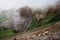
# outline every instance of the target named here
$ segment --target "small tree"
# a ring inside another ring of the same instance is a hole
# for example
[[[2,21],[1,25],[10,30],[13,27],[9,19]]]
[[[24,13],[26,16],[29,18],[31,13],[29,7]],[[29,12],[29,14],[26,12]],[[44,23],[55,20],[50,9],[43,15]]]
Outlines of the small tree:
[[[19,11],[20,17],[24,20],[23,24],[19,25],[19,29],[17,30],[22,31],[23,31],[27,29],[28,29],[29,25],[32,20],[32,17],[33,13],[31,8],[27,6],[20,8]]]
[[[26,6],[21,8],[20,9],[20,17],[28,18],[29,17],[32,15],[32,9],[30,7]]]

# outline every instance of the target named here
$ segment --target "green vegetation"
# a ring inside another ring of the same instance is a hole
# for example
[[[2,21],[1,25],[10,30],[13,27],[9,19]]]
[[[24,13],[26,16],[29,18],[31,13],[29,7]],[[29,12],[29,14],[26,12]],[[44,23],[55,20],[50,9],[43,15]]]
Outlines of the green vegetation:
[[[14,34],[11,29],[8,30],[0,31],[0,38],[6,37]]]
[[[30,30],[34,28],[35,28],[35,24],[36,24],[35,20],[33,19],[28,29]]]
[[[14,35],[13,31],[10,29],[8,30],[0,31],[0,40],[3,40],[3,38],[8,37]]]
[[[6,20],[7,20],[6,16],[2,16],[1,14],[0,19],[0,25]]]
[[[9,29],[7,30],[2,27],[2,23],[7,20],[6,15],[2,14],[0,16],[0,40],[1,40],[5,37],[7,37],[14,34],[11,29]]]
[[[32,20],[31,24],[30,25],[29,29],[35,29],[35,28],[39,28],[40,29],[44,27],[45,28],[47,26],[48,27],[47,25],[55,23],[56,22],[60,21],[60,11],[56,11],[56,12],[54,12],[54,15],[47,16],[45,19],[40,19],[37,21],[37,24],[35,20]],[[53,13],[52,14],[53,14]],[[46,25],[46,26],[45,25]]]

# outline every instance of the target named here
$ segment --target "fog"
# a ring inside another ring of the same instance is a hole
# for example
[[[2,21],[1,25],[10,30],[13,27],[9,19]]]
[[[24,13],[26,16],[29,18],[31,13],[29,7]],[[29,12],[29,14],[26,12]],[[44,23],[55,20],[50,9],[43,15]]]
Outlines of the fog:
[[[5,10],[9,9],[16,8],[16,9],[21,7],[24,6],[29,6],[33,8],[39,8],[43,9],[48,6],[54,5],[56,1],[57,2],[59,0],[0,0],[0,8]]]

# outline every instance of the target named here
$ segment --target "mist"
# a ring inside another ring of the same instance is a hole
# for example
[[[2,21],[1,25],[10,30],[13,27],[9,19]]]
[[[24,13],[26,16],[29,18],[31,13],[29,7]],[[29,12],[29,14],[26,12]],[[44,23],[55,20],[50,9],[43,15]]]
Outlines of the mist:
[[[0,0],[0,8],[4,10],[13,9],[17,9],[24,6],[28,6],[34,8],[38,8],[43,9],[47,7],[47,6],[51,6],[55,4],[58,0]]]

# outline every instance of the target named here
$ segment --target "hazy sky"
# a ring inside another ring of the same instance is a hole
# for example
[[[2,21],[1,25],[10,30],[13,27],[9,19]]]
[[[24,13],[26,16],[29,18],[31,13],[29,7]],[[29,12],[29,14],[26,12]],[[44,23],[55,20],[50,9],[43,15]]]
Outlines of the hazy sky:
[[[55,3],[55,2],[59,0],[0,0],[0,8],[5,9],[17,8],[28,5],[29,6],[35,8],[39,7],[42,8],[48,6],[46,5],[51,5]]]

